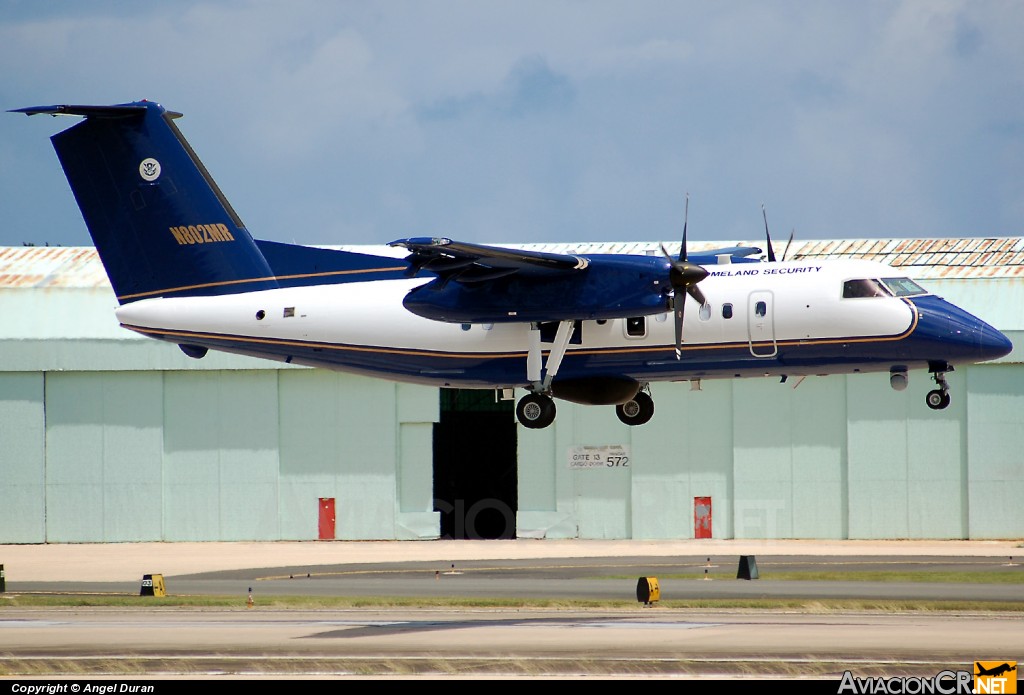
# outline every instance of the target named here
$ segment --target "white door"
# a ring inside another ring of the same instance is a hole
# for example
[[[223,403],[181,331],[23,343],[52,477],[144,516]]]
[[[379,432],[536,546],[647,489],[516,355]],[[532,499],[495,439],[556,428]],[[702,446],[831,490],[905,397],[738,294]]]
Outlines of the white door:
[[[773,320],[774,311],[773,306],[773,294],[769,291],[758,291],[750,294],[747,308],[749,345],[752,355],[756,357],[774,357],[777,353]]]

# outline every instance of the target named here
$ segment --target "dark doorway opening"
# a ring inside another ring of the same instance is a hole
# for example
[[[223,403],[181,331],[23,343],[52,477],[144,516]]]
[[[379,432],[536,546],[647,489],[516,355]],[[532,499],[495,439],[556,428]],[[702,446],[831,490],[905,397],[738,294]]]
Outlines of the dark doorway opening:
[[[434,425],[433,448],[434,488],[434,509],[441,513],[440,535],[446,539],[515,539],[518,494],[517,463],[517,430],[513,401],[496,400],[494,390],[440,389],[440,421]]]

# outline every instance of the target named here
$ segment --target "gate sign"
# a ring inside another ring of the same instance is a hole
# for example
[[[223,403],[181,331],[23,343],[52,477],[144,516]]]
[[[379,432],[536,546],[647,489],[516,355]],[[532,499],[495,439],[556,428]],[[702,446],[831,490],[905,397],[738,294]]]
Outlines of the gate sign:
[[[606,445],[604,446],[578,446],[570,447],[568,451],[568,461],[570,469],[621,469],[630,467],[630,451],[627,445]]]

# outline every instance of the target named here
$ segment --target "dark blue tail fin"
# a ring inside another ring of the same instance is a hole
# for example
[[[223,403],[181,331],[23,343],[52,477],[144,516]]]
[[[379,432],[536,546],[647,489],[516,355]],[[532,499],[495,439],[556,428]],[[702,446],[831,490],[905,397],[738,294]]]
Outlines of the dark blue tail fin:
[[[115,292],[121,303],[158,296],[214,295],[273,288],[278,286],[269,265],[239,218],[172,120],[182,115],[168,111],[158,104],[146,101],[112,106],[48,106],[17,109],[29,115],[42,113],[83,116],[86,120],[52,137],[52,141]]]

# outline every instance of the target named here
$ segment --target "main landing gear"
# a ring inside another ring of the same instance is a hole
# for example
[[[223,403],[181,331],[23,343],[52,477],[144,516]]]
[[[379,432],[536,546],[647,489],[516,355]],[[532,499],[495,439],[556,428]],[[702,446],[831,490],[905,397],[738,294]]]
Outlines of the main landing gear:
[[[536,393],[529,393],[518,402],[516,409],[516,415],[519,422],[529,429],[541,429],[547,427],[554,421],[556,413],[556,407],[552,398],[544,394]]]
[[[551,396],[553,380],[564,357],[574,329],[575,321],[568,320],[560,322],[551,348],[545,362],[542,355],[540,326],[535,324],[530,327],[527,360],[527,375],[530,392],[519,400],[516,407],[516,417],[523,426],[532,429],[542,429],[552,424],[556,415],[556,406]],[[654,404],[645,384],[628,400],[615,406],[616,413],[621,422],[631,426],[642,425],[650,420],[654,412]],[[610,403],[615,400],[595,400],[590,402]]]
[[[559,323],[552,347],[544,365],[542,352],[540,327],[537,323],[530,326],[527,359],[527,376],[532,393],[525,395],[518,403],[516,409],[517,420],[527,428],[538,429],[547,427],[554,421],[556,413],[555,403],[550,396],[551,384],[563,359],[574,330],[575,321],[566,320]]]
[[[620,421],[631,426],[637,426],[647,423],[652,417],[654,413],[654,403],[652,397],[647,393],[643,391],[639,391],[632,399],[624,403],[615,406],[616,414]]]
[[[516,409],[516,417],[523,426],[533,429],[542,429],[552,424],[556,415],[556,408],[554,400],[548,395],[540,393],[529,393],[519,400]],[[645,424],[654,416],[654,401],[648,393],[640,391],[630,400],[615,406],[615,411],[618,419],[626,425],[637,426]]]

